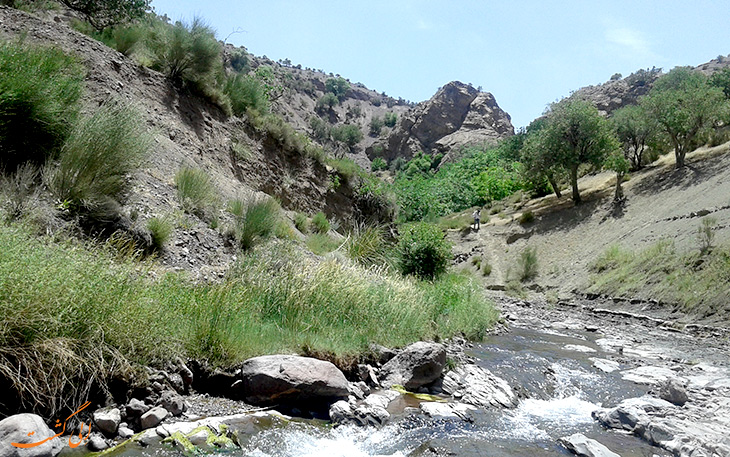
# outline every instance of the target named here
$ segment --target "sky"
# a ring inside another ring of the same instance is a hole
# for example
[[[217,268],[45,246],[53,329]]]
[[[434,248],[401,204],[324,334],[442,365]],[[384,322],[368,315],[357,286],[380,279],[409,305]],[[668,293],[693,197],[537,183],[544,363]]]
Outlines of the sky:
[[[622,0],[551,1],[547,0],[420,0],[352,0],[297,0],[235,1],[151,0],[156,12],[177,20],[190,20],[196,15],[202,17],[215,29],[220,40],[246,47],[250,53],[275,60],[290,59],[292,63],[341,75],[353,82],[359,82],[371,89],[415,102],[427,100],[442,86],[456,79],[492,93],[502,109],[509,113],[516,128],[525,126],[541,115],[547,106],[583,86],[601,84],[617,73],[627,76],[636,70],[657,67],[667,70],[679,65],[698,65],[730,52],[730,1]]]

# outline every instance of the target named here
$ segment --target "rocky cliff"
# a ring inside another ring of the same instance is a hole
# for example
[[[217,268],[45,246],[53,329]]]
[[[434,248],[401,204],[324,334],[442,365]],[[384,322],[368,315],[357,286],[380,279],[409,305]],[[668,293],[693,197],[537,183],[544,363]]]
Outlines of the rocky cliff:
[[[409,158],[419,151],[448,153],[467,145],[495,141],[515,134],[509,114],[502,110],[491,93],[483,92],[470,85],[459,82],[451,82],[443,87],[429,100],[418,105],[404,116],[389,137],[383,149],[385,159],[392,160],[397,157]],[[372,158],[380,152],[377,148],[369,148],[368,155]]]

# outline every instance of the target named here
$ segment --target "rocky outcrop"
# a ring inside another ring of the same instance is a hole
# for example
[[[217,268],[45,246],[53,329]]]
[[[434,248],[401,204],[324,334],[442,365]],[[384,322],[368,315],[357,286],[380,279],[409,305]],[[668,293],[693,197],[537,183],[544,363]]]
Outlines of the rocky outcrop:
[[[37,443],[54,436],[55,434],[45,423],[39,415],[25,413],[11,416],[0,421],[0,456],[7,457],[54,457],[60,453],[64,446],[64,442],[59,438],[51,439],[40,445],[28,448],[16,447],[10,443],[18,443],[22,444]]]
[[[463,146],[488,142],[494,142],[514,134],[514,128],[511,123],[510,116],[499,107],[492,93],[482,92],[472,86],[458,82],[451,82],[440,89],[430,100],[419,105],[403,117],[388,139],[386,154],[388,161],[400,156],[409,158],[419,151],[447,153]]]
[[[605,83],[593,86],[584,87],[576,91],[572,96],[573,97],[592,102],[603,115],[609,115],[615,111],[625,106],[637,104],[639,97],[648,94],[655,80],[662,75],[661,69],[652,69],[650,70],[640,70],[622,79],[613,79]]]
[[[446,350],[443,344],[423,342],[417,342],[406,347],[399,354],[382,366],[380,375],[382,379],[381,384],[385,387],[390,387],[394,385],[400,385],[412,391],[435,381],[441,376],[446,363]]]
[[[333,364],[329,362],[307,357],[287,355],[271,355],[256,357],[248,360],[243,363],[238,379],[233,386],[236,396],[254,405],[270,405],[275,404],[302,405],[316,402],[328,404],[348,396],[348,382],[342,372]]]

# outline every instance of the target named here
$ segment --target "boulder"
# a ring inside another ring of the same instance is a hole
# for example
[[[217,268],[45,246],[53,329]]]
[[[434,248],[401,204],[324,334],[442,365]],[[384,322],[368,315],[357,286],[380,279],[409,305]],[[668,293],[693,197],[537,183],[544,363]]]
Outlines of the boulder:
[[[461,402],[483,408],[494,407],[515,407],[518,402],[517,396],[507,382],[493,374],[488,370],[473,364],[467,364],[458,366],[446,374],[443,380],[442,389],[445,394],[458,398]]]
[[[64,442],[59,438],[55,438],[35,447],[27,448],[14,447],[11,443],[27,444],[40,442],[57,434],[48,427],[40,416],[34,414],[24,413],[7,417],[0,422],[0,456],[7,457],[54,457],[60,453],[64,446]]]
[[[97,410],[92,414],[93,421],[96,426],[105,436],[112,437],[116,436],[121,420],[121,411],[117,408],[110,408],[112,409]]]
[[[659,389],[659,397],[662,399],[679,406],[683,406],[688,400],[688,394],[685,385],[678,378],[671,378],[660,384]]]
[[[155,427],[167,417],[168,411],[162,407],[158,406],[151,409],[140,417],[140,422],[142,429],[147,429]]]
[[[438,419],[461,420],[468,422],[473,422],[472,412],[476,410],[474,406],[461,403],[424,402],[420,404],[420,411],[430,417]]]
[[[101,434],[92,434],[89,439],[87,443],[87,449],[92,452],[98,452],[103,451],[110,447],[109,445]]]
[[[330,407],[329,414],[330,420],[337,425],[350,424],[354,424],[362,426],[381,426],[387,423],[390,419],[390,415],[384,407],[367,403],[363,403],[354,407],[344,400],[339,400]]]
[[[245,361],[242,365],[235,388],[235,396],[255,405],[287,404],[292,405],[309,403],[313,401],[330,404],[339,399],[348,398],[348,382],[343,373],[333,364],[329,362],[307,357],[287,355],[270,355],[257,357]]]
[[[405,347],[401,352],[382,367],[381,371],[382,385],[388,387],[395,385],[401,385],[409,390],[414,391],[420,387],[431,383],[438,379],[441,375],[446,363],[446,351],[444,346],[438,343],[418,342]]]
[[[127,417],[133,418],[140,417],[152,408],[141,400],[133,398],[129,402],[126,406],[125,409]]]
[[[602,444],[579,433],[577,433],[567,437],[560,438],[559,441],[566,449],[575,454],[582,457],[621,457]]]
[[[187,408],[184,399],[179,395],[174,392],[170,391],[165,391],[161,396],[158,404],[168,411],[174,416],[180,416]]]

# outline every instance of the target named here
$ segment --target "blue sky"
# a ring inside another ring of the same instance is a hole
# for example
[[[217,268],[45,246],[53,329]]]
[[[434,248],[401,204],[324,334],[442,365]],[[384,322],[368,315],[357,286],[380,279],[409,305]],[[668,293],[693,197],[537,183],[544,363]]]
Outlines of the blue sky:
[[[678,65],[698,65],[718,56],[730,54],[730,1],[625,0],[543,1],[374,0],[362,1],[310,0],[226,1],[152,0],[154,10],[175,20],[202,16],[217,30],[218,38],[245,47],[253,54],[277,60],[288,58],[295,64],[335,73],[375,90],[416,102],[430,98],[439,87],[455,79],[470,83],[494,94],[500,106],[511,115],[515,127],[524,126],[540,115],[548,104],[583,86],[602,83],[618,72],[625,76],[641,68],[661,67],[667,70]]]

